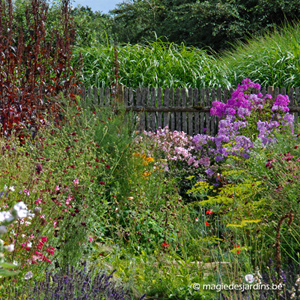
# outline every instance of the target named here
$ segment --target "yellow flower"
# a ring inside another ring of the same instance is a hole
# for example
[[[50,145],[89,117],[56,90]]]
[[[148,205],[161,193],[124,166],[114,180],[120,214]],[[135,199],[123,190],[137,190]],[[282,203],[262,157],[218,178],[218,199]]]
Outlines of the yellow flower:
[[[138,157],[140,156],[140,153],[133,153],[133,156]]]
[[[154,160],[154,158],[150,157],[146,157],[146,160],[149,164],[149,162],[153,162]]]
[[[148,179],[148,176],[151,175],[151,172],[146,171],[143,173],[141,174],[146,178],[144,179]]]
[[[142,174],[145,176],[147,176],[152,175],[150,174],[152,173],[147,171]]]

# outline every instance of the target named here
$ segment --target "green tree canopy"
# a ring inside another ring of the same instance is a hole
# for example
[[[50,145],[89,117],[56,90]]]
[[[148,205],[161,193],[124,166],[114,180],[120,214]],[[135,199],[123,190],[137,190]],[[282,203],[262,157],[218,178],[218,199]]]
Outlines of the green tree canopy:
[[[201,47],[209,47],[217,51],[223,50],[231,46],[229,45],[238,39],[243,39],[248,35],[256,35],[267,29],[274,27],[274,25],[281,25],[286,21],[297,21],[300,14],[300,0],[184,0],[131,0],[117,5],[117,8],[111,11],[114,16],[114,27],[113,31],[117,34],[120,42],[140,43],[144,40],[154,40],[153,31],[159,36],[167,38],[169,42],[174,42],[179,44],[183,41],[186,45]]]

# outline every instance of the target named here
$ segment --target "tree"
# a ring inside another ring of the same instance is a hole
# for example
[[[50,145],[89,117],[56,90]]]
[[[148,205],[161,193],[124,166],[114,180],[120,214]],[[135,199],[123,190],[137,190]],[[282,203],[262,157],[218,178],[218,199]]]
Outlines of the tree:
[[[192,46],[212,48],[213,50],[220,51],[228,48],[238,39],[244,40],[247,35],[256,35],[267,29],[271,29],[276,25],[281,25],[287,21],[297,21],[300,14],[300,0],[185,0],[133,0],[119,4],[117,8],[111,11],[114,16],[114,25],[113,32],[117,33],[120,42],[124,42],[137,43],[154,39],[153,30],[160,37],[165,36],[170,42],[179,43],[183,42],[187,45]]]
[[[90,7],[79,6],[72,10],[71,14],[74,18],[75,28],[76,32],[75,45],[82,47],[88,47],[102,43],[106,43],[106,36],[113,38],[112,30],[112,26],[113,20],[110,16],[99,11],[93,12]]]

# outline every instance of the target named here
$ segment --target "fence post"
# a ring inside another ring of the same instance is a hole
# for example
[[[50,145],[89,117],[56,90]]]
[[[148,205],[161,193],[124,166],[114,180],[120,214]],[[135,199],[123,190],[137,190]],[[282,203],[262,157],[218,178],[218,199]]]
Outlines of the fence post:
[[[273,95],[272,96],[272,100],[274,97],[274,88],[275,87],[271,86],[267,88],[267,94]]]

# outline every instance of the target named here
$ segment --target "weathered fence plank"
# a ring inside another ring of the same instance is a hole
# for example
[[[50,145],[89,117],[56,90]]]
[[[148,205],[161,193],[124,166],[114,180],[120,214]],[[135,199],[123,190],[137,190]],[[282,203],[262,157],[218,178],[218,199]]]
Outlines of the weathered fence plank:
[[[146,106],[151,106],[150,97],[150,90],[148,86],[146,89],[146,96],[145,100],[146,102]],[[151,113],[149,112],[145,112],[146,116],[146,125],[144,129],[149,128],[150,128],[150,124],[151,122],[150,117],[151,119]]]
[[[208,111],[205,116],[206,122],[206,129],[205,133],[209,134],[211,133],[210,126],[210,114]],[[210,106],[211,105],[210,98],[210,90],[208,87],[206,90],[206,106]]]
[[[181,131],[182,130],[181,125],[182,122],[181,115],[178,111],[175,116],[176,116],[176,129],[177,131]],[[180,89],[178,86],[176,89],[176,101],[175,106],[180,107],[181,105],[181,100]]]
[[[169,107],[169,88],[165,88],[164,95],[164,99],[163,103],[164,107]],[[167,112],[166,111],[163,115],[163,124],[162,128],[167,127],[165,126],[169,126],[169,113]]]
[[[131,87],[129,90],[129,93],[128,106],[132,107],[134,104],[133,90]]]
[[[193,135],[193,112],[188,112],[188,128],[187,132],[189,135]],[[194,89],[190,88],[188,90],[188,107],[193,107],[193,90]]]
[[[97,87],[94,87],[93,90],[93,105],[95,109],[99,104],[98,99],[98,91]]]
[[[182,131],[187,132],[187,114],[186,112],[182,112]],[[182,88],[182,107],[187,107],[186,90],[185,88]]]
[[[175,129],[175,114],[174,112],[170,112],[170,127],[171,131],[174,131]],[[170,107],[174,107],[175,106],[174,97],[174,88],[171,88],[170,91]]]
[[[204,123],[205,121],[204,116],[204,112],[201,112],[200,117],[201,118],[200,121],[200,133],[203,134],[204,132],[205,123]],[[200,102],[200,106],[204,107],[205,105],[205,89],[201,89],[201,95]]]
[[[143,87],[141,93],[142,91],[141,98],[141,107],[144,108],[145,108],[146,104],[146,92],[147,92],[145,87]],[[143,109],[140,114],[140,123],[141,129],[142,131],[145,127],[145,113],[144,109]]]
[[[151,123],[150,128],[147,129],[153,131],[156,129],[156,114],[157,113],[153,112],[151,114]],[[151,96],[150,103],[150,107],[155,109],[156,108],[155,105],[155,89],[153,86],[151,89]]]
[[[159,87],[157,90],[157,108],[161,108],[162,106],[162,89]],[[162,125],[162,112],[160,111],[158,111],[157,116],[157,127],[161,127]]]
[[[211,125],[210,123],[211,129],[210,134],[213,135],[215,135],[215,124],[216,116],[212,116],[210,117],[211,121]],[[215,89],[213,88],[211,93],[210,104],[212,107],[212,102],[216,101],[215,100]]]
[[[104,106],[105,105],[105,101],[104,88],[100,88],[100,97],[99,104],[100,106]]]
[[[199,129],[200,129],[199,126],[199,112],[195,112],[194,115],[194,126],[193,130],[194,134],[198,134],[200,132]],[[196,87],[194,90],[194,106],[200,106],[199,97],[198,89]]]
[[[141,101],[141,92],[139,86],[136,90],[136,107],[141,109],[142,111],[143,109],[141,103],[142,99]],[[142,130],[141,127],[141,123],[140,114],[137,118],[138,122],[138,130]]]
[[[110,88],[108,87],[106,87],[105,92],[105,106],[109,106],[111,104],[110,99],[111,98],[110,93]]]

